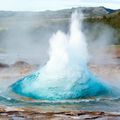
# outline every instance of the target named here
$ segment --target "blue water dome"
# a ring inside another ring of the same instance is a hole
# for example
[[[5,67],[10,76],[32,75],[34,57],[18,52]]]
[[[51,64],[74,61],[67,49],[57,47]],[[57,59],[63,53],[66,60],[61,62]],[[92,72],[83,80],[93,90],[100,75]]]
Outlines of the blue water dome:
[[[73,15],[72,13],[70,28],[69,32],[67,34],[61,31],[56,32],[50,39],[49,59],[45,66],[43,66],[40,70],[17,81],[17,82],[10,86],[10,89],[14,92],[22,96],[23,96],[35,99],[46,100],[58,100],[71,99],[86,98],[95,96],[106,95],[110,94],[111,90],[111,88],[102,81],[96,78],[90,71],[87,66],[89,58],[87,47],[86,37],[82,31],[82,27],[83,15],[76,12]]]

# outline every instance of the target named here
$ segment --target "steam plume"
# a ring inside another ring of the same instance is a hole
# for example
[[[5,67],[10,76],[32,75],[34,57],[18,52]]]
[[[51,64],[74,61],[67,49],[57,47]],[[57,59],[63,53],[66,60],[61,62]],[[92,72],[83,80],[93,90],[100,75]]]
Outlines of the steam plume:
[[[81,29],[83,17],[82,13],[80,17],[80,23],[79,20],[78,14],[76,11],[72,16],[71,20],[70,31],[66,34],[60,31],[54,34],[50,40],[50,46],[49,59],[46,65],[38,71],[22,79],[11,86],[12,90],[13,91],[18,94],[29,97],[33,98],[42,99],[54,100],[59,99],[69,99],[86,97],[95,96],[106,94],[109,94],[110,90],[110,88],[106,85],[95,78],[88,69],[87,67],[88,59],[88,55],[86,39]]]

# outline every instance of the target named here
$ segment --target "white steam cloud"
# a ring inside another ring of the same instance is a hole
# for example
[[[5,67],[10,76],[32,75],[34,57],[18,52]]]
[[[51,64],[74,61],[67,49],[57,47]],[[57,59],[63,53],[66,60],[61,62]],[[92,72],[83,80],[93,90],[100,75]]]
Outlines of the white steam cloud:
[[[87,43],[86,40],[85,36],[82,31],[82,27],[83,15],[80,16],[80,21],[78,18],[78,14],[76,11],[72,16],[70,30],[68,34],[62,33],[64,32],[59,31],[55,34],[54,34],[50,40],[50,48],[49,59],[45,66],[44,66],[39,70],[31,75],[27,76],[14,84],[11,87],[14,92],[27,97],[34,98],[51,100],[62,99],[69,99],[93,96],[101,95],[105,94],[109,94],[111,90],[110,87],[101,81],[94,77],[87,67],[88,59]]]
[[[80,64],[84,61],[85,65],[88,61],[88,54],[86,40],[84,35],[81,30],[80,32],[81,27],[81,23],[83,19],[83,15],[81,13],[80,19],[81,17],[81,22],[79,22],[78,17],[79,19],[77,12],[75,12],[72,16],[70,29],[70,33],[68,34],[62,33],[64,32],[59,31],[55,34],[53,36],[50,40],[50,49],[49,58],[50,58],[46,66],[47,69],[49,69],[49,71],[53,70],[57,71],[59,69],[65,69],[65,67],[70,65],[73,64],[77,64],[76,66]],[[62,70],[61,71],[62,73]]]

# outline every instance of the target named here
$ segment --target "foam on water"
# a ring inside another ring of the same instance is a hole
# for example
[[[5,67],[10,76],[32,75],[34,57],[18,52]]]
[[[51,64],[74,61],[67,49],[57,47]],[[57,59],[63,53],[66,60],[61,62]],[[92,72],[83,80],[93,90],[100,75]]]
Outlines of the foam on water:
[[[88,60],[89,59],[86,40],[84,34],[81,29],[82,25],[83,15],[81,14],[79,18],[77,11],[72,15],[71,20],[70,31],[66,34],[60,31],[54,34],[50,40],[50,46],[49,59],[46,65],[38,71],[34,73],[23,78],[15,83],[11,86],[10,87],[12,91],[22,96],[24,96],[37,99],[48,100],[56,100],[82,98],[90,97],[93,96],[106,95],[110,94],[111,90],[109,86],[104,83],[96,78],[94,76],[89,70],[87,66]]]

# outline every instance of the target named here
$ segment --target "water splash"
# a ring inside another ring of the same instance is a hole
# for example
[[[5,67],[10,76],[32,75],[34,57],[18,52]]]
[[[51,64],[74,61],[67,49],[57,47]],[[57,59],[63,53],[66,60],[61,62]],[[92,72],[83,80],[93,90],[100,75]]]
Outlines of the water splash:
[[[46,65],[38,71],[34,73],[31,75],[25,77],[15,83],[11,86],[11,90],[20,95],[32,98],[39,99],[54,100],[63,99],[67,99],[84,98],[94,96],[105,95],[110,93],[110,89],[107,85],[96,78],[93,75],[89,70],[87,66],[88,60],[89,58],[87,49],[87,45],[86,41],[85,36],[81,29],[82,25],[83,17],[82,13],[80,16],[80,23],[79,21],[79,17],[77,12],[76,11],[73,15],[72,13],[70,29],[69,33],[66,34],[60,31],[59,31],[55,34],[54,34],[50,40],[50,46],[49,59]]]

